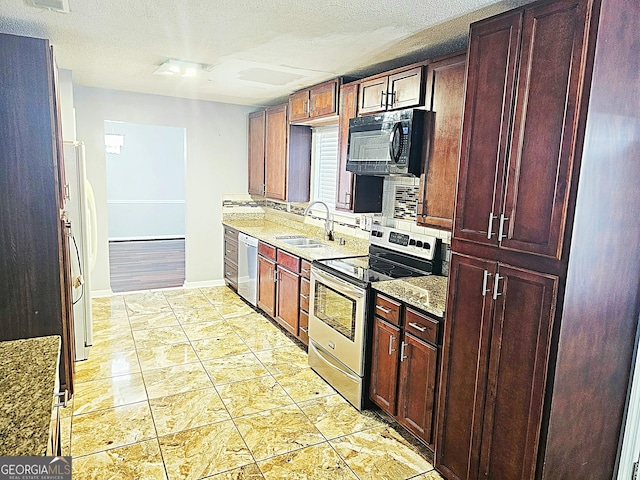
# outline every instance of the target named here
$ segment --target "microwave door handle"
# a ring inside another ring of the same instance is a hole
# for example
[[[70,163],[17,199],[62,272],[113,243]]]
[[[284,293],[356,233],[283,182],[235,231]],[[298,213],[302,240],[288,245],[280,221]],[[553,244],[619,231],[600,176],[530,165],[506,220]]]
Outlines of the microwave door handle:
[[[399,159],[402,152],[401,144],[401,140],[398,140],[398,144],[397,148],[393,147],[396,140],[401,133],[400,131],[402,127],[400,122],[396,122],[394,126],[391,133],[389,140],[389,153],[391,160],[395,163],[397,163]]]

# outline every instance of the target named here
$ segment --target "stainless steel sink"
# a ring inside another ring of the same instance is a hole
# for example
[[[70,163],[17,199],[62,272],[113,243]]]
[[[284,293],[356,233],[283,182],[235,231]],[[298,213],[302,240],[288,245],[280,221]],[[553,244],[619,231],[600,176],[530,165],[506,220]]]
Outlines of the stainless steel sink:
[[[300,247],[311,247],[316,246],[320,247],[323,246],[322,242],[314,239],[308,238],[279,238],[280,241],[289,245]]]

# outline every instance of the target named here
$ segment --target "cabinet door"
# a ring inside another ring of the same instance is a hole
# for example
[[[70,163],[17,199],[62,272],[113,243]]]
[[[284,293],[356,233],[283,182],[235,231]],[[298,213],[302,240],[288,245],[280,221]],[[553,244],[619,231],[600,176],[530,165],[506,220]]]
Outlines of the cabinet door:
[[[248,157],[248,193],[254,195],[265,195],[265,111],[260,111],[249,114],[249,134]]]
[[[398,421],[429,444],[432,444],[432,429],[434,414],[437,359],[438,353],[437,348],[411,335],[404,334],[401,348],[400,367],[400,382],[398,394]]]
[[[497,277],[498,287],[494,287],[495,309],[491,340],[487,396],[484,415],[481,453],[480,478],[491,479],[495,478],[519,480],[535,478],[535,474],[549,353],[550,339],[554,315],[558,278],[529,271],[517,269],[500,264]]]
[[[424,68],[420,66],[415,68],[389,76],[388,85],[388,89],[386,97],[387,109],[400,109],[424,105],[424,92],[425,92],[422,73]]]
[[[259,255],[258,258],[258,282],[257,303],[260,308],[271,317],[275,317],[276,286],[275,279],[276,263]]]
[[[501,241],[501,247],[560,258],[567,211],[576,136],[576,125],[579,112],[582,80],[584,76],[582,65],[585,45],[586,3],[572,0],[563,0],[524,11],[522,50],[519,71],[518,88],[509,158],[504,215],[505,238]]]
[[[358,115],[378,112],[386,110],[387,100],[387,95],[388,77],[384,76],[370,80],[364,81],[360,83],[360,97],[358,107]]]
[[[304,90],[290,95],[289,100],[289,121],[292,122],[308,119],[310,115],[309,90]]]
[[[400,329],[393,325],[387,323],[376,317],[374,321],[373,334],[372,363],[370,393],[371,399],[381,408],[391,415],[395,415],[396,405],[396,396],[398,357],[398,350],[400,343]]]
[[[299,294],[300,290],[299,283],[299,275],[291,272],[278,265],[277,270],[277,302],[276,306],[277,310],[276,320],[286,329],[294,335],[298,337],[299,307]]]
[[[455,202],[457,173],[464,102],[466,55],[461,55],[432,64],[427,67],[427,95],[431,98],[430,109],[435,112],[435,117],[431,150],[426,166],[421,175],[417,222],[420,225],[451,229]]]
[[[435,450],[435,460],[437,466],[448,479],[478,479],[481,432],[487,378],[492,314],[492,298],[489,292],[496,270],[496,263],[454,254],[451,259],[449,279],[447,311],[443,343],[442,365],[443,365],[438,404],[438,428]]]
[[[336,189],[336,209],[350,211],[352,208],[352,198],[353,174],[346,169],[349,133],[349,120],[356,117],[358,101],[358,84],[351,84],[347,85],[343,85],[340,90],[340,110],[338,138],[338,167]]]
[[[454,232],[455,237],[481,243],[497,244],[497,218],[500,212],[503,195],[503,183],[511,117],[521,24],[521,13],[517,12],[494,18],[471,26],[468,54],[468,67],[465,106],[462,133],[458,187]]]
[[[338,84],[337,80],[332,80],[313,87],[309,91],[310,113],[310,118],[316,118],[331,115],[335,115],[337,112],[337,102]]]
[[[287,168],[287,132],[288,128],[287,119],[287,104],[267,109],[266,114],[265,178],[265,195],[270,198],[282,200],[286,200]]]

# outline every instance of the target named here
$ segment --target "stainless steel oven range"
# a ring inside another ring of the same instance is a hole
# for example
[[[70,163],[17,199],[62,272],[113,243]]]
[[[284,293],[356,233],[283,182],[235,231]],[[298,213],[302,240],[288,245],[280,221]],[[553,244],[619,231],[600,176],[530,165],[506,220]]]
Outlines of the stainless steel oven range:
[[[367,370],[365,361],[370,332],[368,321],[370,304],[370,286],[372,282],[440,273],[439,242],[435,237],[406,232],[374,225],[370,238],[369,256],[363,256],[313,261],[311,272],[309,319],[309,365],[358,409],[362,409],[365,403]]]

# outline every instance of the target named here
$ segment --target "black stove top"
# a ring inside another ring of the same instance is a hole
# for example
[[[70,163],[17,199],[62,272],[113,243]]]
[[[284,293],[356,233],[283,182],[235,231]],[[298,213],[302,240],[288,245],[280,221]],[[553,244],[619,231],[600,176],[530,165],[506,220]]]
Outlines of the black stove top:
[[[369,255],[325,260],[317,260],[312,263],[320,268],[346,280],[366,287],[373,282],[429,275],[433,273],[433,262],[389,250],[381,247],[371,246]]]

